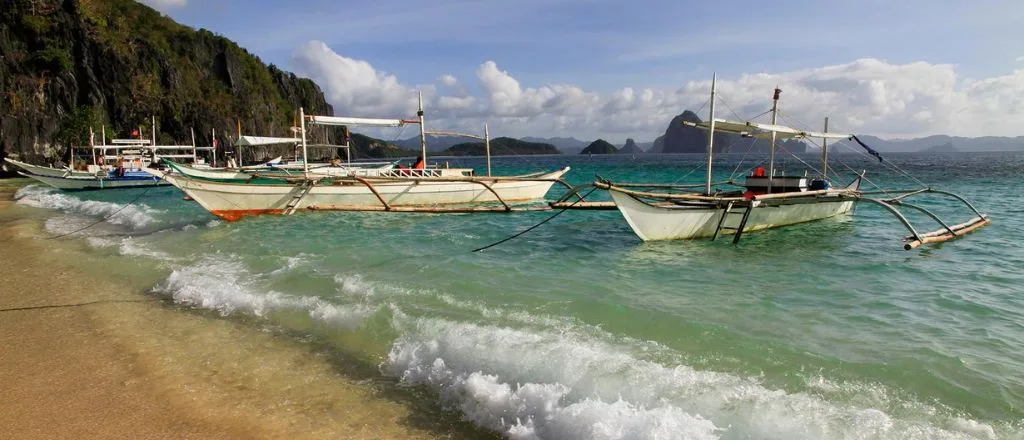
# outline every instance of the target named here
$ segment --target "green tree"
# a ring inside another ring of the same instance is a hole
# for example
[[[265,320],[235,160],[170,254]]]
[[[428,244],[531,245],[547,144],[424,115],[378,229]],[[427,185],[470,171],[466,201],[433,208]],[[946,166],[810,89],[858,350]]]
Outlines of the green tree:
[[[83,146],[88,145],[90,129],[101,125],[100,111],[90,106],[79,106],[66,116],[61,122],[57,135],[57,144],[65,147],[63,157],[67,158],[67,150],[73,146]]]

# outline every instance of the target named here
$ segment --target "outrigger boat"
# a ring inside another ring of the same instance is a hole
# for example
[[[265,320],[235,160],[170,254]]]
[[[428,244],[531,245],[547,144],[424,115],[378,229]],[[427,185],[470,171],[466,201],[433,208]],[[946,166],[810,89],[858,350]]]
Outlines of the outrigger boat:
[[[297,177],[258,173],[247,179],[227,180],[190,175],[182,166],[171,166],[168,172],[150,169],[146,171],[164,179],[180,189],[214,215],[230,221],[257,214],[292,214],[298,210],[384,211],[393,212],[506,212],[531,208],[513,208],[510,203],[542,199],[556,181],[569,188],[560,178],[569,171],[568,167],[556,171],[518,176],[491,176],[488,160],[488,176],[475,176],[473,169],[428,167],[409,169],[382,169],[372,173],[350,172],[343,176],[317,175],[308,163],[304,163],[303,173]],[[346,126],[399,127],[408,124],[419,124],[422,159],[426,163],[426,134],[421,96],[417,119],[381,119],[307,115],[300,109],[300,135],[303,157],[308,157],[307,126]],[[490,201],[501,206],[479,206]],[[489,145],[489,135],[485,128],[485,144]],[[465,136],[480,137],[458,133]]]
[[[710,117],[707,122],[684,122],[685,125],[708,130],[708,153],[706,182],[702,185],[686,185],[643,183],[616,183],[600,179],[592,185],[608,191],[615,205],[635,233],[644,241],[659,240],[706,238],[714,240],[723,235],[733,235],[734,243],[738,242],[743,233],[803,223],[851,213],[856,202],[867,202],[881,207],[894,215],[909,231],[904,247],[908,250],[926,244],[950,240],[990,224],[991,220],[960,195],[927,187],[905,190],[861,191],[862,173],[846,186],[832,187],[828,174],[828,139],[847,139],[855,141],[881,162],[882,156],[863,143],[853,134],[829,133],[827,118],[824,132],[805,131],[777,124],[780,89],[775,89],[770,124],[726,121],[715,117],[715,81],[713,77],[710,107]],[[727,132],[760,139],[770,139],[771,145],[767,175],[760,166],[741,184],[723,182],[737,189],[722,191],[713,188],[712,175],[714,136],[715,132]],[[822,140],[822,167],[818,178],[777,174],[775,168],[776,140],[781,139]],[[929,194],[950,197],[964,204],[975,216],[968,221],[951,226],[926,208],[906,202],[909,198]],[[902,213],[900,207],[908,208],[924,213],[942,227],[934,232],[920,233]],[[578,189],[553,205],[569,207],[568,200]]]
[[[56,188],[68,191],[163,186],[168,184],[142,170],[161,158],[178,158],[189,157],[195,159],[197,148],[194,143],[190,145],[157,145],[149,140],[141,139],[114,139],[107,145],[104,128],[102,145],[95,145],[94,134],[90,129],[89,163],[76,162],[73,147],[69,152],[72,164],[61,168],[35,165],[5,157],[6,162],[19,170],[19,174]],[[123,163],[120,171],[113,164],[119,158]],[[192,152],[181,152],[189,149]]]

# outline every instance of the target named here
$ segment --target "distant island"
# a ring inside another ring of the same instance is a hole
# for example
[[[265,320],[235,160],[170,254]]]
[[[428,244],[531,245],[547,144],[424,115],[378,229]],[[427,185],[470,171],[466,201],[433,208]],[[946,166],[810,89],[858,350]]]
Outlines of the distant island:
[[[952,142],[947,142],[947,143],[926,148],[921,152],[938,153],[948,153],[959,152],[959,150],[955,148]]]
[[[618,152],[618,149],[613,145],[606,141],[602,139],[598,139],[590,144],[582,150],[580,154],[614,154]]]
[[[547,143],[532,142],[506,137],[501,137],[490,140],[491,156],[504,155],[520,155],[563,154],[554,146]],[[454,145],[435,154],[441,155],[462,156],[481,156],[486,155],[486,148],[484,142],[467,142]]]
[[[625,143],[618,151],[619,154],[641,154],[646,152],[638,146],[632,138],[628,138]]]

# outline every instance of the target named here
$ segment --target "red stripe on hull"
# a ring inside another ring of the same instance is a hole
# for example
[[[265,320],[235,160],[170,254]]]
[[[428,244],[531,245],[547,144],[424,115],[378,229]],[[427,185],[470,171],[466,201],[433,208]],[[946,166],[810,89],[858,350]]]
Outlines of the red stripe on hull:
[[[250,210],[217,210],[211,211],[211,213],[227,221],[231,222],[239,220],[245,217],[267,214],[280,214],[284,211],[281,209],[254,209]]]

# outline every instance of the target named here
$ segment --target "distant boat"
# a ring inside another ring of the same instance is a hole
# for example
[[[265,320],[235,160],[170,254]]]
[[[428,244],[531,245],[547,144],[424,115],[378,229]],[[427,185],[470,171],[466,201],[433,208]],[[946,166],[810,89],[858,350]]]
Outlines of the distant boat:
[[[712,79],[710,117],[707,122],[683,124],[709,130],[706,182],[702,185],[684,185],[649,183],[621,183],[599,180],[593,185],[609,192],[616,206],[638,237],[645,241],[656,240],[707,238],[715,239],[723,235],[733,235],[736,243],[744,232],[762,230],[818,220],[850,213],[857,202],[868,202],[878,205],[895,215],[911,234],[905,238],[905,249],[911,249],[924,244],[949,240],[989,224],[991,220],[959,195],[926,187],[912,190],[861,191],[862,174],[845,186],[834,187],[826,175],[828,168],[827,139],[853,139],[881,161],[880,155],[859,141],[854,135],[826,132],[818,132],[805,131],[777,124],[780,89],[775,89],[770,124],[729,121],[715,118],[715,79]],[[711,167],[715,132],[727,132],[755,138],[770,139],[771,147],[768,168],[759,167],[740,184],[725,181],[723,185],[739,186],[736,190],[720,191],[713,190]],[[818,177],[783,175],[775,172],[775,150],[777,138],[792,139],[822,139],[822,168]],[[950,226],[927,209],[905,202],[908,198],[925,194],[936,194],[951,197],[965,204],[976,215],[967,222]],[[923,212],[939,224],[941,229],[926,234],[919,233],[897,207],[905,207]],[[888,199],[879,199],[868,197],[884,194]]]

